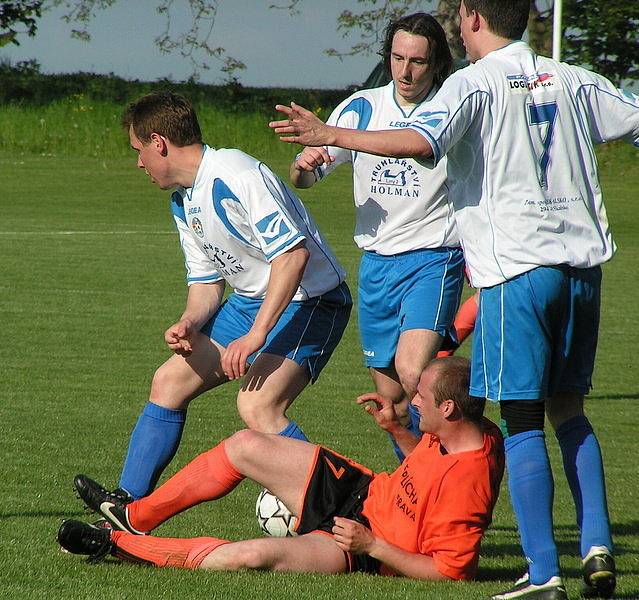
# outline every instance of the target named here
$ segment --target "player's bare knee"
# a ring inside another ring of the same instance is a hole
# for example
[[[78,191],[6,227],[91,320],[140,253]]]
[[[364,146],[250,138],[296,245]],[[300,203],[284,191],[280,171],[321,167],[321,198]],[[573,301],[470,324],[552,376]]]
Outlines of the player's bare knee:
[[[228,570],[256,569],[269,570],[273,569],[273,553],[269,551],[266,540],[251,540],[241,543],[241,552],[230,553],[225,559]]]
[[[400,364],[396,364],[396,370],[402,387],[407,397],[411,398],[414,396],[422,371],[421,367],[416,365],[398,363]]]
[[[168,367],[165,363],[156,370],[153,377],[149,396],[149,400],[157,405],[172,409],[182,409],[187,407],[189,402],[174,393],[178,387],[175,375],[172,369]]]
[[[235,433],[225,440],[225,450],[232,463],[241,471],[245,465],[255,462],[255,459],[265,455],[266,449],[265,448],[267,441],[264,434],[250,429],[244,429]]]
[[[284,414],[284,410],[279,408],[276,404],[272,404],[268,402],[257,402],[252,399],[246,399],[239,396],[237,403],[238,411],[240,416],[246,425],[251,429],[268,433],[276,433],[282,428],[278,428],[277,420],[282,418]]]

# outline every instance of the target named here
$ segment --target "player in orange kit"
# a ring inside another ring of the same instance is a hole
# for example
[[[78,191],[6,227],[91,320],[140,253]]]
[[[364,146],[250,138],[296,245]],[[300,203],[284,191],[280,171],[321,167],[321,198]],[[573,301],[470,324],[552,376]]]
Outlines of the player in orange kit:
[[[76,477],[75,487],[88,507],[101,513],[115,529],[103,529],[78,521],[64,521],[58,533],[58,542],[70,552],[89,555],[94,561],[110,554],[122,559],[162,566],[219,570],[254,569],[281,571],[337,573],[359,571],[424,579],[472,579],[476,573],[482,534],[489,525],[503,472],[503,442],[498,428],[483,416],[484,401],[468,396],[469,364],[465,358],[455,357],[432,360],[422,373],[413,402],[420,414],[420,428],[426,433],[420,441],[414,436],[410,454],[395,472],[378,474],[324,447],[249,430],[240,431],[190,463],[149,496],[126,504],[112,498],[99,484],[82,475]],[[244,478],[253,479],[277,495],[298,519],[297,537],[256,539],[235,542],[214,538],[171,539],[144,535],[174,515],[201,502],[218,499],[233,490]]]

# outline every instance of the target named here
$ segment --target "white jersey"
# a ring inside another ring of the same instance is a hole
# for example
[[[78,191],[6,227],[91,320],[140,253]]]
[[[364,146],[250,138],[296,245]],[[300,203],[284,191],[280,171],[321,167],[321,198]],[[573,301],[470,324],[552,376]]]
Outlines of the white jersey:
[[[229,283],[237,294],[253,298],[264,298],[267,289],[271,261],[304,240],[310,255],[301,283],[293,299],[304,300],[318,296],[337,287],[345,279],[345,272],[322,237],[317,227],[301,202],[281,180],[264,164],[238,150],[230,149],[215,150],[205,146],[201,163],[192,188],[178,188],[171,198],[172,209],[185,257],[188,284],[217,282],[223,279]]]
[[[639,97],[617,89],[608,80],[589,71],[536,55],[526,43],[518,41],[490,53],[482,59],[449,77],[435,97],[415,119],[411,127],[425,137],[433,148],[435,164],[447,155],[450,194],[472,283],[476,288],[493,286],[539,266],[565,264],[580,268],[598,265],[610,259],[615,251],[598,179],[594,144],[621,138],[639,145]]]
[[[353,166],[354,201],[356,209],[355,242],[362,249],[388,255],[424,248],[459,247],[459,242],[452,211],[447,202],[446,167],[443,162],[431,171],[411,159],[386,158],[328,146],[328,152],[336,161],[315,171],[319,179],[341,164],[351,162]],[[406,127],[423,104],[418,105],[412,110],[402,109],[395,99],[393,81],[384,87],[359,91],[345,100],[333,112],[326,123],[347,128],[365,130],[380,130]]]

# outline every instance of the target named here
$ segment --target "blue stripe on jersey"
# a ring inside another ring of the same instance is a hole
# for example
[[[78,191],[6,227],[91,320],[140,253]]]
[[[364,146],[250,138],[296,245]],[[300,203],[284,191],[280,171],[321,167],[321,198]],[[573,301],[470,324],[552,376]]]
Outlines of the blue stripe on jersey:
[[[446,131],[451,125],[458,112],[462,110],[464,104],[476,94],[484,94],[488,97],[490,96],[488,92],[483,90],[474,90],[467,95],[459,104],[457,108],[453,114],[449,117],[448,121],[442,130],[439,132],[438,139],[442,137]],[[410,127],[415,127],[420,124],[413,122]],[[419,128],[422,132],[427,130]]]
[[[281,245],[276,249],[265,255],[268,261],[274,256],[279,253],[284,249],[288,247],[291,248],[299,243],[299,239],[305,239],[301,232],[292,238]]]
[[[267,245],[290,232],[290,229],[282,219],[277,218],[281,215],[277,210],[262,219],[256,223],[256,227],[261,234],[264,241]]]
[[[171,196],[170,202],[171,210],[173,215],[178,218],[186,224],[186,219],[184,207],[183,198],[180,193],[176,191]]]
[[[625,90],[619,88],[618,90],[619,94],[615,94],[606,89],[600,87],[595,83],[585,83],[578,87],[575,93],[576,96],[583,90],[588,87],[593,87],[600,92],[610,96],[618,100],[624,104],[636,107],[639,106],[639,97]],[[627,100],[621,97],[621,95],[625,96]]]
[[[317,248],[326,258],[335,272],[337,279],[336,287],[342,282],[338,269],[327,253],[310,231],[306,220],[308,216],[305,208],[297,196],[276,176],[277,181],[281,184],[281,189],[287,196],[290,204],[297,214],[300,219],[304,229],[303,233],[308,243],[313,242]],[[279,190],[273,188],[273,184],[265,171],[268,167],[264,163],[260,162],[259,167],[263,180],[267,188],[271,193],[278,204],[284,208],[286,202]],[[303,289],[301,283],[299,288]]]
[[[240,201],[223,180],[216,178],[213,185],[213,201],[214,209],[218,217],[232,236],[251,247],[256,248],[256,246],[252,244],[245,238],[241,234],[231,223],[227,216],[225,206],[221,203],[225,200],[231,200],[236,202],[241,205]]]
[[[441,151],[435,139],[430,132],[422,127],[416,123],[412,123],[409,128],[416,130],[425,137],[427,137],[432,149],[433,153],[433,159],[435,164],[439,163],[441,156]]]
[[[187,282],[191,283],[200,282],[214,283],[223,279],[223,277],[216,275],[209,275],[207,276],[195,277],[191,277],[187,276]]]
[[[360,117],[357,125],[357,130],[366,130],[371,119],[372,115],[372,106],[370,102],[362,97],[353,99],[341,112],[337,120],[338,123],[341,117],[348,112],[354,112]]]

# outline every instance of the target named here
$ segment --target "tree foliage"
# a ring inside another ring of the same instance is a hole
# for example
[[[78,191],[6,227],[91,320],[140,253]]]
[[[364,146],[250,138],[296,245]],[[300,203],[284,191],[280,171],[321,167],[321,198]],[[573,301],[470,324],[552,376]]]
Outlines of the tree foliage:
[[[42,0],[17,0],[19,1],[4,2],[0,3],[0,47],[10,43],[19,44],[17,37],[20,32],[30,36],[35,35],[37,28],[37,20],[41,15]]]
[[[563,25],[565,46],[564,59],[573,63],[589,66],[599,73],[619,84],[624,80],[639,80],[639,2],[635,0],[565,0]]]
[[[584,64],[618,82],[622,80],[639,79],[639,0],[565,0],[563,19],[564,59],[575,64]],[[225,0],[185,0],[191,12],[191,27],[186,31],[176,30],[174,12],[180,9],[178,0],[153,0],[148,2],[164,20],[164,29],[155,41],[161,52],[178,52],[193,65],[195,78],[199,72],[210,68],[208,62],[212,57],[221,63],[221,69],[230,81],[237,81],[238,73],[246,67],[242,61],[228,54],[225,48],[214,44],[214,28],[219,6]],[[62,8],[64,20],[72,27],[70,36],[89,41],[88,25],[98,12],[109,8],[121,0],[21,0],[0,3],[0,46],[10,42],[18,43],[17,34],[35,35],[37,20],[45,9]],[[352,35],[357,40],[347,49],[327,49],[327,54],[341,58],[358,54],[370,54],[378,51],[382,43],[384,28],[389,21],[403,15],[425,9],[423,0],[357,0],[358,10],[344,10],[338,15],[337,28],[345,38]],[[547,0],[531,0],[531,11],[528,27],[530,45],[541,54],[548,55],[552,53],[552,4]],[[436,14],[447,34],[454,58],[463,58],[465,53],[459,34],[458,14],[459,0],[438,0]],[[303,11],[305,0],[281,0],[269,6],[295,15]]]

